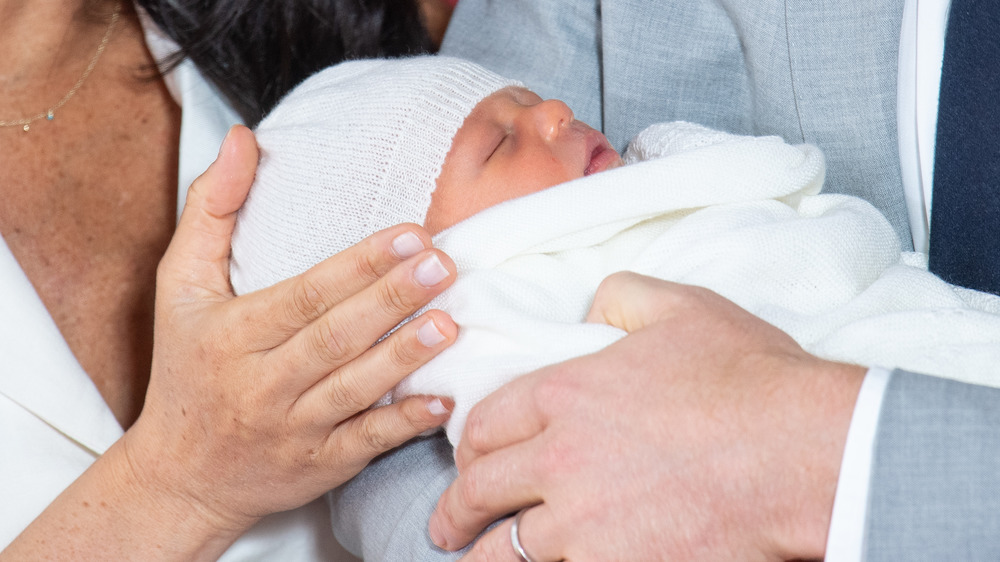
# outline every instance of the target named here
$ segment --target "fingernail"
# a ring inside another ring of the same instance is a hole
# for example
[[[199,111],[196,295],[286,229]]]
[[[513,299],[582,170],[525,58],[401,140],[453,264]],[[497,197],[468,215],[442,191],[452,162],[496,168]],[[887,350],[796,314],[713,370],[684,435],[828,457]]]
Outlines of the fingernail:
[[[392,243],[392,249],[397,256],[404,259],[415,255],[424,249],[424,245],[422,240],[417,235],[412,232],[406,232],[396,237]]]
[[[221,156],[225,147],[234,131],[235,125],[229,129],[220,146],[219,152],[219,156]]]
[[[448,277],[449,273],[436,255],[432,255],[420,263],[416,268],[414,275],[416,281],[424,287],[429,288],[436,285]]]
[[[432,516],[428,527],[428,531],[432,541],[435,545],[442,549],[446,548],[447,544],[438,527],[437,518]]]
[[[417,330],[417,337],[421,344],[428,348],[433,347],[446,339],[437,327],[433,320],[429,320]]]
[[[450,410],[444,403],[441,399],[435,398],[426,404],[427,409],[432,415],[437,416],[448,414]]]

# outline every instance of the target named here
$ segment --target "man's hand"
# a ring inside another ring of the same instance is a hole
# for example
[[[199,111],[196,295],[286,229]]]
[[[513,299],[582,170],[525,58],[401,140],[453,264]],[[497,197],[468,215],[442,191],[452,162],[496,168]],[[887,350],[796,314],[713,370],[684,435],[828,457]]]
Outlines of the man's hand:
[[[519,528],[521,543],[534,560],[777,560],[823,556],[843,448],[864,369],[820,360],[804,352],[790,337],[711,291],[625,273],[612,276],[602,284],[588,319],[621,327],[631,334],[603,351],[531,373],[503,387],[474,408],[457,451],[459,477],[442,496],[429,526],[432,539],[443,548],[456,549],[472,541],[492,520],[527,507]],[[481,537],[467,558],[471,560],[518,560],[509,540],[510,520]]]

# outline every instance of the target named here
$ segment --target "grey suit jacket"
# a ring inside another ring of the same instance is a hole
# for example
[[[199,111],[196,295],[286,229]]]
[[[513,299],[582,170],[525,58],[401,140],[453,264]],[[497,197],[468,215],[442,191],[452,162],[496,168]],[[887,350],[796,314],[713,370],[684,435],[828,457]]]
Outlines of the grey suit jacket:
[[[911,243],[900,176],[896,122],[896,83],[899,34],[903,0],[660,0],[461,0],[441,51],[468,58],[525,83],[542,96],[564,99],[582,120],[602,128],[617,149],[650,123],[681,119],[743,134],[780,135],[790,142],[808,142],[821,146],[828,158],[827,191],[855,195],[869,200],[887,216],[907,248]],[[888,388],[878,432],[867,535],[868,560],[999,560],[1000,548],[1000,391],[897,372]],[[334,498],[380,497],[388,505],[396,495],[381,488],[392,485],[392,474],[413,462],[416,447],[384,459]],[[386,536],[408,527],[393,519],[392,530],[378,529],[380,522],[371,517],[363,526],[372,545],[388,544]],[[341,527],[356,519],[354,510],[334,511]],[[403,559],[437,559],[432,548],[420,554],[408,551]],[[413,510],[419,522],[425,524],[429,508]],[[438,463],[437,487],[448,464]]]

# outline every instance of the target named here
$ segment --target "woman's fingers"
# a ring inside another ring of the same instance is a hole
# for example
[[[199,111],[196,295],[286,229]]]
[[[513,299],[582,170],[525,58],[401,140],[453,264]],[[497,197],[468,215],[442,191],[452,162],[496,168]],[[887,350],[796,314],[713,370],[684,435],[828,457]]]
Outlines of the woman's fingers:
[[[553,537],[559,536],[559,531],[554,524],[555,519],[545,503],[527,509],[521,516],[516,531],[518,542],[533,562],[557,562],[564,559],[559,546]],[[522,562],[523,558],[514,550],[512,532],[516,515],[510,517],[480,537],[473,546],[469,553],[462,558],[460,562]]]
[[[338,304],[318,319],[291,337],[287,342],[271,351],[280,365],[294,365],[296,374],[303,382],[299,388],[308,388],[324,377],[355,359],[371,347],[382,336],[449,286],[455,279],[455,265],[447,256],[438,250],[426,250],[395,268],[372,284]]]
[[[367,408],[394,387],[401,380],[431,359],[451,344],[457,335],[458,328],[447,314],[438,310],[431,310],[406,324],[386,339],[368,349],[357,358],[323,379],[303,394],[296,403],[297,414],[313,420],[316,425],[331,427]]]
[[[374,457],[400,445],[426,431],[439,426],[447,420],[454,406],[450,399],[425,396],[411,396],[400,402],[362,412],[339,426],[328,440],[326,452],[332,466],[342,470],[353,461],[357,466],[351,471],[351,475],[356,474]]]
[[[430,235],[416,225],[403,224],[375,233],[345,251],[325,260],[302,275],[292,279],[284,289],[283,301],[291,306],[281,306],[278,312],[287,316],[286,320],[292,327],[302,327],[323,315],[331,306],[344,300],[372,284],[401,262],[431,247]]]
[[[245,200],[254,178],[259,154],[253,133],[244,126],[234,126],[227,135],[216,161],[191,185],[175,234],[158,269],[158,284],[182,290],[175,296],[183,301],[192,301],[205,296],[221,299],[231,297],[231,291],[228,280],[230,242],[238,210]]]
[[[457,550],[472,541],[489,524],[505,514],[540,503],[542,499],[538,492],[545,477],[543,473],[544,461],[538,462],[544,452],[540,437],[479,458],[460,471],[458,476],[442,495],[429,522],[429,533],[435,544],[448,550]]]
[[[269,349],[278,345],[343,301],[376,282],[394,267],[431,246],[430,235],[416,224],[401,224],[373,234],[350,248],[327,259],[300,275],[281,282],[272,287],[243,296],[246,317],[253,320],[266,322],[271,329],[267,334],[253,334],[248,344],[259,349]]]

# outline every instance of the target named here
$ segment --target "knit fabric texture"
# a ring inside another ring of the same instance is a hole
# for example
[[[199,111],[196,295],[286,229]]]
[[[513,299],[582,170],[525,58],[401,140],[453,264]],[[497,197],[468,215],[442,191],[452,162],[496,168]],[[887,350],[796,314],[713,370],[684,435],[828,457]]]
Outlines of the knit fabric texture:
[[[296,275],[382,229],[404,222],[423,224],[441,169],[454,137],[467,116],[482,99],[505,87],[522,85],[469,62],[450,57],[424,56],[399,59],[381,59],[345,62],[315,74],[289,93],[255,129],[261,156],[254,184],[239,215],[232,243],[231,280],[236,295],[251,292]]]
[[[1000,297],[948,285],[927,271],[923,254],[901,252],[895,229],[875,207],[860,198],[820,192],[825,176],[825,158],[814,145],[788,145],[779,137],[752,137],[727,134],[687,122],[653,124],[634,139],[624,157],[629,165],[580,178],[492,206],[438,234],[434,245],[453,259],[457,269],[455,282],[427,306],[447,312],[461,328],[456,341],[397,385],[392,396],[395,402],[412,395],[449,396],[455,406],[445,426],[450,443],[458,444],[469,412],[478,401],[523,374],[596,352],[627,334],[604,323],[584,322],[602,280],[616,271],[630,271],[670,281],[708,288],[794,338],[807,351],[819,357],[861,365],[880,365],[1000,387]],[[608,377],[609,387],[629,383]]]

